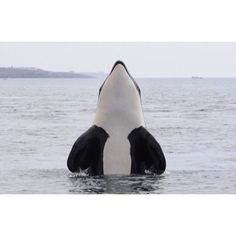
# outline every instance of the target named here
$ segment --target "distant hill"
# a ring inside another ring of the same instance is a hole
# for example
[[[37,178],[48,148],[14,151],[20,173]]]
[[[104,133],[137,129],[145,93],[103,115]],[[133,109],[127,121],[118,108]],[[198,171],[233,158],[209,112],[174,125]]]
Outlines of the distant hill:
[[[85,74],[91,76],[91,77],[102,78],[104,79],[105,78],[109,75],[103,72],[84,72]]]
[[[66,72],[54,72],[41,69],[32,67],[0,67],[0,78],[92,78],[95,76],[84,73]]]

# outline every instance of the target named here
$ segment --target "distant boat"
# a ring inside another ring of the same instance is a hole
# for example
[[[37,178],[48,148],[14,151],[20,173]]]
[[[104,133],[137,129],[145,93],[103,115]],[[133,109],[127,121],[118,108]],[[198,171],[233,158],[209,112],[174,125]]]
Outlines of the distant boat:
[[[197,76],[192,76],[192,79],[203,79],[203,77]]]

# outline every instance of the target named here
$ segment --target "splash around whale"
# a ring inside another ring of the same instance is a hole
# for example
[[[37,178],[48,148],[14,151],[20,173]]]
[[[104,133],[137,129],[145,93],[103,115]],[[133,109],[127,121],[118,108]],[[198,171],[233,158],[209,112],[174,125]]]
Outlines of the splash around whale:
[[[135,81],[129,73],[125,65],[122,61],[117,61],[114,65],[110,73],[103,83],[99,91],[97,106],[94,123],[90,128],[77,139],[72,148],[67,161],[68,168],[71,172],[86,173],[89,175],[126,174],[162,174],[166,168],[166,160],[160,145],[150,133],[146,129],[143,115],[141,99],[141,93],[140,89]]]

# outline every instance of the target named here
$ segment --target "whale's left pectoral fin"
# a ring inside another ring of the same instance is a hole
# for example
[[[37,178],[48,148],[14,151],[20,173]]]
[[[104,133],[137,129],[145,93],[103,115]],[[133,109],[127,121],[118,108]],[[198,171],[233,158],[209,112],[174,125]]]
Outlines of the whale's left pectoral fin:
[[[163,151],[162,151],[161,147],[157,141],[155,139],[145,128],[141,126],[141,127],[134,129],[128,136],[131,148],[130,149],[132,163],[131,166],[131,174],[144,174],[148,172],[149,172],[157,174],[161,174],[165,171],[166,167],[166,162]]]
[[[101,128],[95,125],[94,125],[84,133],[80,136],[74,144],[68,158],[67,163],[68,169],[72,172],[80,172],[80,170],[88,170],[88,174],[93,175],[102,175],[103,173],[103,149],[106,141],[108,137],[108,134]]]

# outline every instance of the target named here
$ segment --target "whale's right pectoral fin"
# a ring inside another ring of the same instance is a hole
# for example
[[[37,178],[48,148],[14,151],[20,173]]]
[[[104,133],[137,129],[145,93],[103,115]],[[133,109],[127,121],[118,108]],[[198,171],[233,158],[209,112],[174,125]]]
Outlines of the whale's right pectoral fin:
[[[141,127],[135,129],[129,134],[128,138],[130,142],[131,149],[130,150],[131,158],[132,162],[131,167],[131,174],[144,174],[148,172],[154,173],[157,174],[161,174],[165,171],[166,167],[166,161],[162,150],[160,145],[159,144],[155,139],[145,128],[141,126]]]
[[[80,170],[87,170],[89,175],[102,175],[103,173],[103,151],[108,135],[105,131],[105,130],[95,125],[94,125],[81,135],[74,144],[68,158],[67,163],[68,169],[72,172],[80,172]]]

